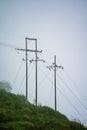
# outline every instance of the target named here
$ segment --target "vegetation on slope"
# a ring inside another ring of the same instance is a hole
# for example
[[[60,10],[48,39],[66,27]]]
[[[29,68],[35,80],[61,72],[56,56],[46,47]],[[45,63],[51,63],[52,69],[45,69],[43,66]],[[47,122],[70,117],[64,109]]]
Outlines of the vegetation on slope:
[[[4,89],[0,89],[0,130],[87,130],[84,126],[79,123],[69,121],[66,117],[58,112],[56,112],[52,109],[48,107],[44,106],[45,107],[39,106],[37,107],[29,103],[24,96],[20,95],[16,95],[6,91]]]

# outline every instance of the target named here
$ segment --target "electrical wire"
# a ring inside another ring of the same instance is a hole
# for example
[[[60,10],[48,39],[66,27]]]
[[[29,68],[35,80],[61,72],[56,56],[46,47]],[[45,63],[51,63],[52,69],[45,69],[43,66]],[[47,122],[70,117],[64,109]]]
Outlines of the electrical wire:
[[[53,84],[52,80],[48,77],[49,71],[47,75],[39,66],[39,68],[41,71],[49,81]]]
[[[59,88],[57,88],[60,93],[65,97],[63,98],[67,98],[66,99],[72,106],[75,110],[80,116],[83,120],[84,118],[75,106],[67,97],[63,94]]]
[[[53,86],[52,84],[50,91],[49,97],[49,101],[48,106],[50,105],[51,94],[53,87]]]
[[[42,56],[45,61],[45,62],[49,67],[50,65],[47,60],[44,56]]]
[[[19,66],[16,74],[14,80],[12,84],[12,86],[15,84],[19,74],[22,67],[22,60]]]
[[[20,84],[20,86],[18,92],[18,94],[20,90],[22,85],[24,82],[26,75],[27,74],[25,74]],[[32,72],[32,68],[31,68],[29,72],[28,78],[30,78],[30,77],[32,73],[30,72]],[[23,89],[24,88],[22,88],[21,93]],[[34,66],[30,66],[32,67]]]
[[[40,81],[38,85],[40,86],[43,81],[47,78],[50,72],[50,71],[46,74],[39,66],[40,71],[45,75],[44,78]]]
[[[0,46],[11,48],[16,49],[14,48],[18,48],[18,47],[13,45],[4,43],[0,43]]]
[[[81,94],[79,90],[79,88],[75,81],[74,81],[66,70],[64,71],[66,75],[71,82],[72,87],[75,86],[74,90],[75,88],[77,93],[78,94],[79,94],[82,99]],[[86,110],[87,110],[87,106],[83,104],[82,100],[78,99],[80,100],[80,104],[82,104],[85,109]],[[76,94],[77,98],[80,98],[77,96]]]
[[[76,99],[77,99],[81,106],[83,106],[83,107],[86,111],[87,109],[83,103],[82,103],[78,97],[72,90],[66,82],[58,75],[57,75],[65,86],[67,86],[67,87],[72,94],[72,96],[73,94]]]
[[[18,94],[19,94],[21,87],[23,84],[25,80],[26,74],[25,74],[20,84],[20,86],[18,90]],[[23,89],[24,88],[22,88],[21,93]]]
[[[68,78],[72,83],[75,87],[76,89],[77,87],[77,91],[79,94],[79,88],[75,81],[72,79],[68,72],[64,69],[64,72]],[[80,94],[81,96],[81,93]]]

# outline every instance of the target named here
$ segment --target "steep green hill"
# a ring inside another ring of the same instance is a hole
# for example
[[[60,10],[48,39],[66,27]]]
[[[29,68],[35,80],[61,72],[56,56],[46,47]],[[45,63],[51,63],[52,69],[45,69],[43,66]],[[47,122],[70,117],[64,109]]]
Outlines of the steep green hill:
[[[84,126],[78,123],[74,122],[68,120],[65,116],[58,112],[56,112],[52,109],[48,107],[44,106],[44,107],[39,106],[37,107],[29,103],[24,96],[20,95],[16,95],[5,91],[6,90],[0,90],[0,130],[87,130]]]

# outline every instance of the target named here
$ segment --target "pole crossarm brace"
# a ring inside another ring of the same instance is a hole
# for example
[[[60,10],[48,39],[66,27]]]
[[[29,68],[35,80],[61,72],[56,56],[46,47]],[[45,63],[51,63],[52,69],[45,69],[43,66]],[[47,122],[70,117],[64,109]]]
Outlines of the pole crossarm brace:
[[[27,40],[32,40],[36,41],[38,39],[36,38],[30,38],[26,37]]]
[[[54,63],[50,66],[46,66],[49,70],[53,69],[51,70],[57,70],[59,68],[64,69],[63,66],[58,66]]]
[[[29,60],[31,64],[33,61],[43,61],[45,64],[45,60],[37,58],[37,60],[31,59],[33,60]]]
[[[35,51],[37,50],[33,50],[27,49],[27,51],[32,52],[42,53],[42,50],[38,51],[40,50]],[[15,48],[16,50],[21,51],[26,51],[26,49]]]

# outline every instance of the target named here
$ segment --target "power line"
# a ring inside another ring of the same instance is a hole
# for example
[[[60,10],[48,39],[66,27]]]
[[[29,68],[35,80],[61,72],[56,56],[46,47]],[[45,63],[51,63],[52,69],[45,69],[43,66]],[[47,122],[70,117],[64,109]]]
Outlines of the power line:
[[[22,66],[22,61],[19,66],[16,74],[14,80],[12,84],[12,87],[14,85],[18,77],[18,75],[20,71]]]
[[[20,84],[20,86],[18,90],[18,94],[20,90],[22,85],[23,85],[25,77],[26,77],[26,74],[25,74]],[[22,87],[22,89],[23,89],[23,88]],[[21,91],[22,91],[22,90],[21,89]]]
[[[73,107],[83,120],[84,118],[75,106],[67,97],[63,94],[59,88],[58,89],[57,87],[58,91],[60,91],[60,93],[65,97],[63,98],[67,98],[66,99]]]
[[[26,78],[26,74],[25,74],[19,86],[20,86],[18,92],[18,94],[20,90],[25,78]],[[32,72],[32,68],[30,68],[29,75],[29,79],[32,73],[30,72]],[[31,67],[33,67],[32,65]],[[22,91],[22,90],[21,89],[21,91]]]
[[[0,46],[5,47],[6,47],[14,49],[17,47],[15,46],[10,44],[4,43],[0,43]]]
[[[51,86],[49,97],[49,103],[50,105],[51,94],[53,86]]]
[[[39,68],[48,80],[53,84],[52,80],[48,77],[49,72],[47,75],[39,66]]]
[[[43,74],[45,75],[43,79],[40,81],[38,85],[40,86],[41,82],[42,84],[43,82],[48,76],[50,72],[50,70],[46,75],[45,72],[39,67],[38,67]]]
[[[72,90],[64,80],[62,80],[62,79],[58,74],[58,76],[62,82],[62,84],[63,82],[65,86],[67,86],[69,90],[74,96],[76,98],[80,104],[81,105],[87,110],[87,109],[83,103],[82,103],[78,97]]]
[[[79,88],[75,81],[74,81],[66,70],[64,71],[69,80],[70,80],[75,87],[76,89],[77,87],[77,91],[79,95],[80,90],[79,92]],[[80,94],[81,96],[81,93]]]

